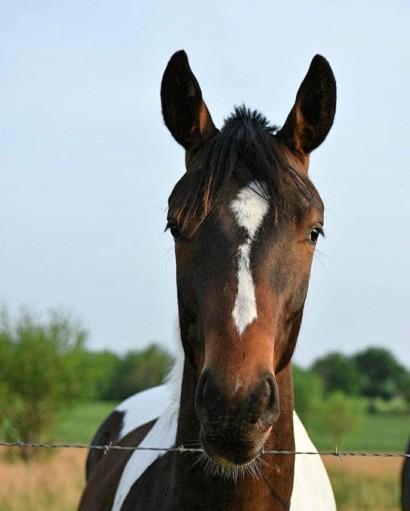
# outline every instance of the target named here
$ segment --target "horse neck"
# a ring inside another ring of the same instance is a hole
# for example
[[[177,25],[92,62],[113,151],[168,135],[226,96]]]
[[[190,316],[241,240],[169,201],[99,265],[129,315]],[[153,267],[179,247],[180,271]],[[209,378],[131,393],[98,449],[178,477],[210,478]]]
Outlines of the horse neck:
[[[259,462],[259,466],[261,474],[258,478],[248,475],[234,482],[218,476],[211,476],[206,474],[204,463],[196,462],[195,455],[191,457],[179,456],[175,458],[175,481],[176,491],[181,494],[186,509],[191,509],[189,502],[190,495],[192,495],[192,509],[203,509],[197,507],[199,502],[207,503],[204,509],[246,511],[255,509],[255,501],[260,509],[267,509],[271,511],[289,509],[293,485],[294,457],[289,455],[280,455],[264,454]],[[291,367],[289,363],[280,373],[276,375],[280,399],[280,414],[265,445],[265,450],[294,451],[293,416],[294,405]],[[185,361],[181,394],[180,409],[176,445],[199,447],[200,426],[194,410],[195,394],[198,378],[196,371]]]

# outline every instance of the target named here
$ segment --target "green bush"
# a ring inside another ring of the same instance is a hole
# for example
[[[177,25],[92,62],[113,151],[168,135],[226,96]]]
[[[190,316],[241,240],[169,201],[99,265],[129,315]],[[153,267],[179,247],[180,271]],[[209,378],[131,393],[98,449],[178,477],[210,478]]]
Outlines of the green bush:
[[[309,425],[313,417],[319,413],[322,405],[324,392],[324,386],[322,378],[310,370],[305,370],[293,365],[293,379],[295,402],[295,409],[302,421]]]
[[[16,319],[12,319],[4,306],[0,313],[0,358],[2,362],[2,370],[0,374],[0,429],[7,441],[37,442],[42,440],[46,432],[53,426],[59,411],[85,396],[90,383],[84,368],[85,343],[87,334],[83,328],[67,314],[60,311],[51,311],[45,319],[25,309]],[[26,449],[21,451],[23,457],[28,458],[31,452]]]
[[[345,437],[358,429],[362,423],[365,417],[366,404],[362,399],[351,397],[339,391],[331,394],[323,401],[320,411],[320,429],[331,434],[335,445],[339,445]]]

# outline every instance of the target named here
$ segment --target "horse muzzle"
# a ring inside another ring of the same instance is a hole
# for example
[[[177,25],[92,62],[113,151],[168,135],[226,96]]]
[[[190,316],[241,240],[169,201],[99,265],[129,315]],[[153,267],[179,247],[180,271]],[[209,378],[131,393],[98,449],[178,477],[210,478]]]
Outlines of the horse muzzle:
[[[244,389],[240,392],[231,392],[221,382],[217,382],[210,370],[205,370],[201,376],[197,388],[195,404],[196,413],[201,426],[200,438],[205,452],[213,461],[223,466],[235,466],[246,465],[258,456],[271,431],[272,426],[279,416],[279,401],[277,385],[273,373],[264,373],[248,390]]]

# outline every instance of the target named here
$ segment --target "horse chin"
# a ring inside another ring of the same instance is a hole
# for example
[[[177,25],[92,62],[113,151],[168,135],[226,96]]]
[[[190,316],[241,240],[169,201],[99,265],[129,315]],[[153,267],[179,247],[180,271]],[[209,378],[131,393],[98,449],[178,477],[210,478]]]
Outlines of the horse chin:
[[[232,481],[235,485],[239,480],[243,480],[247,477],[252,477],[256,479],[260,477],[261,473],[259,465],[259,452],[253,456],[249,456],[248,461],[240,463],[235,462],[222,456],[212,453],[204,448],[204,452],[199,459],[203,463],[205,476],[222,478],[228,481]]]
[[[261,442],[257,442],[243,441],[232,444],[232,440],[223,443],[220,441],[216,443],[209,441],[203,431],[201,434],[201,441],[204,451],[204,457],[208,471],[211,475],[220,475],[226,478],[236,479],[240,476],[251,475],[256,476],[258,473],[258,459],[261,453],[266,438]]]

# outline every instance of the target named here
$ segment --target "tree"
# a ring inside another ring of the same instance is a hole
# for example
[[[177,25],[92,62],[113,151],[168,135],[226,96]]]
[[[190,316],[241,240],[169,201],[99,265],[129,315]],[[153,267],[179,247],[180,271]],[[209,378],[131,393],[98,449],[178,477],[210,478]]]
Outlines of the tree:
[[[0,374],[0,427],[9,441],[21,440],[27,442],[42,441],[54,423],[58,412],[85,394],[85,390],[89,387],[88,375],[83,371],[84,349],[87,334],[85,330],[67,314],[60,311],[50,311],[47,320],[25,309],[14,321],[4,307],[0,312],[0,354],[2,362],[2,370]],[[28,449],[20,451],[23,457],[28,458],[31,453]]]
[[[385,399],[390,399],[396,395],[400,394],[406,397],[409,390],[410,375],[406,368],[397,362],[394,356],[386,349],[373,347],[360,352],[352,357],[353,364],[357,371],[361,374],[363,382],[363,394],[369,397],[375,397],[379,396]]]
[[[361,376],[349,357],[344,356],[343,354],[334,352],[329,354],[324,357],[317,360],[312,366],[312,370],[323,378],[326,395],[336,391],[341,391],[348,395],[357,395],[361,393],[362,389],[362,381]]]
[[[119,368],[121,363],[121,357],[110,351],[102,351],[100,352],[88,351],[84,353],[84,359],[83,361],[84,369],[89,375],[90,385],[87,394],[92,398],[104,400],[109,400],[114,399],[111,394],[111,390],[115,384],[115,380],[121,372]]]
[[[122,400],[137,392],[145,389],[160,384],[172,366],[172,358],[167,351],[155,344],[151,344],[148,348],[138,351],[129,351],[121,360],[116,369],[116,373],[113,377],[113,383],[111,388],[107,389],[106,395],[109,399],[118,400]]]
[[[336,446],[340,445],[341,440],[348,434],[351,433],[360,426],[365,416],[365,406],[358,398],[347,396],[341,392],[337,391],[330,394],[323,404],[321,410],[321,419],[320,423],[323,431],[329,432],[333,435],[333,439]]]
[[[323,387],[324,387],[322,378],[318,375],[311,371],[302,369],[297,366],[293,365],[293,380],[295,400],[295,409],[303,422],[309,424],[311,420],[319,411],[323,400]]]

